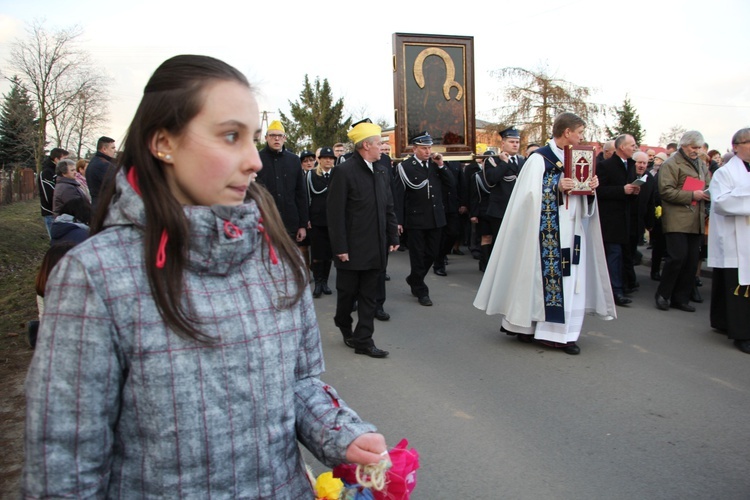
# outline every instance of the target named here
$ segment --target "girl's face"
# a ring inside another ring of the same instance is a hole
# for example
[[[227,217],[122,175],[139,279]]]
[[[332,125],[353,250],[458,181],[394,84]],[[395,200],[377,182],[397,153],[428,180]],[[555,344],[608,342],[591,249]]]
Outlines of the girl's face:
[[[240,83],[232,81],[219,81],[208,86],[204,91],[204,101],[202,109],[188,124],[182,134],[175,136],[163,131],[155,136],[152,147],[154,153],[163,162],[170,191],[182,205],[239,205],[243,203],[249,182],[262,167],[255,143],[260,133],[259,116],[257,103],[250,89]],[[166,155],[171,155],[171,160],[166,159]]]

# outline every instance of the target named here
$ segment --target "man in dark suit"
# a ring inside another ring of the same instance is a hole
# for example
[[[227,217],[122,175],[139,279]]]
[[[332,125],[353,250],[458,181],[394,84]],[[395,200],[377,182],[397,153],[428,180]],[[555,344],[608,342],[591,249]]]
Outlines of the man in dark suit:
[[[487,217],[490,222],[490,227],[492,235],[492,242],[489,248],[490,251],[498,232],[519,173],[526,160],[524,156],[518,154],[520,143],[520,133],[514,126],[499,132],[502,139],[501,150],[496,158],[490,157],[485,161],[484,169],[485,179],[491,189],[487,211]]]
[[[435,260],[441,240],[442,229],[446,224],[445,209],[442,190],[444,184],[455,189],[453,176],[447,169],[440,154],[433,155],[431,150],[433,143],[431,136],[425,131],[411,139],[414,155],[399,164],[397,177],[394,182],[395,207],[400,231],[406,229],[409,235],[408,244],[410,258],[411,272],[406,279],[414,296],[418,298],[419,304],[429,307],[433,304],[429,296],[429,289],[423,280]]]
[[[443,229],[437,255],[433,267],[434,273],[439,276],[447,276],[447,272],[445,266],[447,256],[453,249],[455,243],[459,240],[461,233],[461,225],[460,216],[467,212],[467,207],[468,203],[464,201],[463,176],[463,172],[460,166],[457,162],[451,162],[445,161],[445,168],[450,172],[453,177],[453,181],[452,185],[445,183],[443,184],[442,195],[444,202],[446,217],[446,225]]]
[[[631,159],[637,147],[632,135],[624,134],[615,138],[615,154],[597,166],[597,175],[599,179],[597,194],[601,226],[610,279],[615,302],[618,306],[624,306],[633,302],[625,294],[624,274],[626,253],[630,235],[630,211],[636,208],[639,187],[631,184],[635,179],[635,162]]]
[[[647,174],[649,162],[649,153],[638,151],[632,156],[635,163],[636,179],[642,178],[646,181],[641,185],[637,200],[631,205],[630,236],[627,248],[625,262],[624,285],[626,291],[630,289],[634,290],[639,287],[636,277],[635,270],[636,258],[638,251],[637,247],[641,243],[646,230],[650,231],[654,228],[656,220],[655,215],[655,196],[658,191],[657,181],[652,175]]]
[[[390,176],[386,167],[380,164],[381,128],[367,119],[354,125],[347,135],[355,145],[355,151],[350,158],[334,168],[328,190],[327,207],[327,218],[332,251],[337,272],[337,304],[334,322],[341,331],[346,345],[355,349],[355,353],[377,358],[386,357],[389,353],[376,347],[373,340],[374,320],[377,303],[379,279],[386,265],[387,253],[398,248],[397,224],[390,185]],[[356,328],[352,330],[352,310],[354,299],[358,300],[358,320]]]

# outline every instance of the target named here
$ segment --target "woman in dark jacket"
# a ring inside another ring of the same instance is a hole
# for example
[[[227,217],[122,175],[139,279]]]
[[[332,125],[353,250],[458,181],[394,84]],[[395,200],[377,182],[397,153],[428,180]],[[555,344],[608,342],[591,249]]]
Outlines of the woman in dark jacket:
[[[62,214],[62,207],[74,200],[79,199],[83,199],[90,207],[90,203],[87,196],[78,182],[75,178],[76,170],[75,162],[67,159],[61,159],[56,166],[56,173],[57,175],[52,204],[54,215],[58,216]]]
[[[323,294],[330,295],[332,292],[328,285],[328,280],[332,263],[332,253],[330,240],[328,232],[327,213],[326,207],[330,174],[336,159],[332,149],[325,147],[320,150],[318,166],[314,169],[307,172],[307,185],[310,203],[309,213],[310,217],[309,227],[310,231],[312,268],[315,285],[312,297],[319,298]]]

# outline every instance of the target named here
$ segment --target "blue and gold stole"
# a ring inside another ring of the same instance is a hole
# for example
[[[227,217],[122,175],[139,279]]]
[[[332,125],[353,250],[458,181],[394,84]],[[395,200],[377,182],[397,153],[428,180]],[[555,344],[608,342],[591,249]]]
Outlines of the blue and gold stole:
[[[564,259],[563,250],[560,246],[558,182],[563,172],[563,165],[549,145],[534,151],[545,159],[545,171],[543,175],[542,190],[542,201],[540,227],[540,250],[542,274],[544,290],[545,321],[555,323],[565,323],[563,288],[563,276],[571,273],[565,272],[564,265],[570,265],[570,256]]]

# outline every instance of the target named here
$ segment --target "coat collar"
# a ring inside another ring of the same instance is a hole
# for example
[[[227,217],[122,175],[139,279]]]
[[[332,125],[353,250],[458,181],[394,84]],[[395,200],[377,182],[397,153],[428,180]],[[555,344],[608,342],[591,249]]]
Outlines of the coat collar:
[[[189,250],[188,267],[196,271],[211,274],[225,275],[251,256],[260,245],[259,224],[260,212],[254,201],[237,206],[182,206],[189,225]],[[146,214],[144,205],[142,200],[129,183],[124,173],[119,171],[116,180],[116,196],[110,206],[105,220],[104,227],[128,226],[142,233],[146,225]]]

